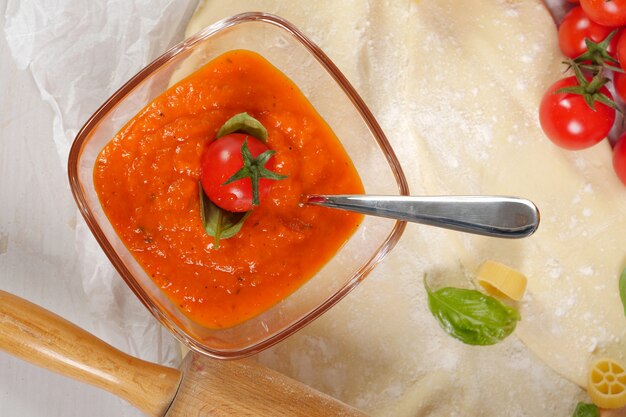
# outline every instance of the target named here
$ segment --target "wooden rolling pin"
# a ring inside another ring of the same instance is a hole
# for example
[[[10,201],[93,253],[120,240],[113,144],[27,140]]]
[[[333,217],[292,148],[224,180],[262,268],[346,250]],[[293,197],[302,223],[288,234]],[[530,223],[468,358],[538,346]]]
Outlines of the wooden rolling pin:
[[[61,374],[106,390],[126,400],[149,416],[157,417],[168,416],[204,417],[215,416],[303,416],[311,417],[346,416],[366,416],[361,412],[307,386],[249,360],[223,361],[212,359],[196,353],[188,353],[180,370],[147,362],[125,354],[55,314],[25,300],[0,290],[0,349],[34,364]]]

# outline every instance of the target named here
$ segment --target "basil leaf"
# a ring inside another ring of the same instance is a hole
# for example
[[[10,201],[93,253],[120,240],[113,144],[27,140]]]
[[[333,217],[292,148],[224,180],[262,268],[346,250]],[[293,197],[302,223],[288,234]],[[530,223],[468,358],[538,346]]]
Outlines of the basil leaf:
[[[484,294],[476,290],[447,287],[433,291],[428,287],[425,276],[424,281],[428,296],[428,307],[443,329],[453,337],[469,345],[492,345],[502,340],[512,333],[520,317],[516,310],[502,303],[493,297]]]
[[[622,274],[619,278],[619,295],[622,300],[622,304],[624,307],[624,314],[626,317],[626,269],[622,270]]]
[[[572,417],[599,417],[600,415],[598,408],[595,404],[591,404],[587,403],[579,402],[576,407],[576,408]]]
[[[267,131],[263,125],[256,119],[244,112],[236,115],[224,123],[224,124],[218,131],[216,139],[231,133],[238,132],[246,133],[260,140],[265,143],[268,136]]]
[[[231,212],[223,209],[213,203],[206,195],[202,187],[201,183],[199,183],[200,205],[200,210],[203,226],[207,234],[215,238],[215,248],[218,249],[220,240],[232,237],[239,232],[250,212]]]

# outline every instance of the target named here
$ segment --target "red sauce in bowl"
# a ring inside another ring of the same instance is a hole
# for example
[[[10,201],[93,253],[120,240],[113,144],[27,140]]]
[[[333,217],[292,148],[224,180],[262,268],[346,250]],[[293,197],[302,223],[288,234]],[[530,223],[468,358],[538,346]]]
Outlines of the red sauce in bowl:
[[[293,82],[261,56],[249,51],[237,50],[223,54],[163,93],[131,120],[100,153],[94,171],[95,187],[104,210],[119,236],[150,277],[185,314],[197,323],[210,328],[231,327],[259,314],[286,297],[314,275],[338,250],[357,228],[362,219],[361,215],[302,204],[303,196],[310,194],[362,194],[363,187],[354,167],[338,139]],[[214,239],[204,232],[199,209],[200,158],[205,145],[214,139],[218,129],[232,116],[245,111],[261,122],[268,131],[267,145],[276,151],[274,171],[289,177],[274,183],[267,198],[251,213],[238,235],[220,241],[219,249],[214,248]]]

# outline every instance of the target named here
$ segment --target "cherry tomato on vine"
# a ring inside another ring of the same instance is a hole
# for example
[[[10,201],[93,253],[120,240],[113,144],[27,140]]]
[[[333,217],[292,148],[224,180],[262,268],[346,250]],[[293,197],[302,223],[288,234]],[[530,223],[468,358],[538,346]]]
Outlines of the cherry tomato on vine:
[[[599,24],[611,27],[616,27],[626,25],[626,0],[580,0],[580,4],[588,16],[594,21]]]
[[[622,69],[626,69],[626,31],[623,30],[619,35],[616,50],[616,58],[620,63],[620,67],[621,65]]]
[[[589,39],[595,43],[599,43],[608,37],[614,28],[607,27],[592,21],[579,5],[570,10],[563,19],[559,27],[558,32],[559,46],[564,55],[570,58],[575,58],[587,51],[587,47],[585,39]],[[607,51],[611,56],[615,58],[619,37],[615,35],[610,42]]]
[[[613,84],[616,95],[618,97],[623,101],[626,102],[626,74],[617,72],[614,72],[613,77]]]
[[[201,183],[204,191],[209,199],[216,205],[227,211],[236,212],[244,212],[250,210],[267,196],[274,180],[285,178],[270,171],[274,166],[273,152],[262,141],[247,134],[233,133],[216,139],[207,146],[201,157]],[[257,175],[258,193],[256,203],[254,199],[253,175]],[[242,168],[247,166],[250,172],[243,174],[240,179],[231,180],[234,175],[242,172]],[[257,174],[251,173],[257,168]]]
[[[613,150],[613,166],[616,173],[618,177],[625,186],[626,184],[626,134],[623,134],[619,139],[616,144]]]
[[[540,122],[546,136],[556,144],[561,147],[572,150],[584,149],[597,143],[607,136],[615,119],[615,109],[596,101],[594,104],[595,110],[590,108],[583,95],[565,92],[555,93],[558,89],[579,86],[578,79],[574,76],[559,80],[550,87],[544,95],[540,105]],[[612,96],[606,87],[602,87],[599,92],[612,100]]]

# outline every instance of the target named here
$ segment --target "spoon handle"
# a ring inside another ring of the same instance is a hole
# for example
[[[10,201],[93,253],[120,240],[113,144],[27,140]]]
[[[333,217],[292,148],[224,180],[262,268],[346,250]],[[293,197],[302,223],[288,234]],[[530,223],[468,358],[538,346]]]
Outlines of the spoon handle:
[[[532,235],[538,227],[540,215],[536,206],[529,200],[513,197],[491,196],[393,196],[359,195],[309,195],[307,203],[365,214],[423,224],[488,236],[506,238],[520,238]]]

